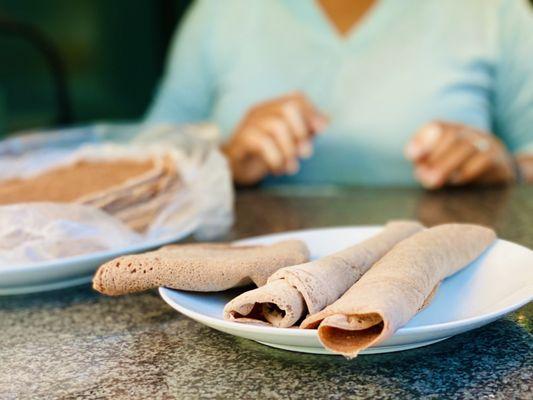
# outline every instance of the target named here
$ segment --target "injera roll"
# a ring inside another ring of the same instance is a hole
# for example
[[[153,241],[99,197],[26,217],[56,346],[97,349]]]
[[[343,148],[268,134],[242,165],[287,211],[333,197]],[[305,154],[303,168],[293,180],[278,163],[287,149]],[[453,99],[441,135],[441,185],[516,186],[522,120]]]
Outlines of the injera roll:
[[[319,325],[318,332],[319,338],[325,348],[348,357],[354,357],[362,350],[386,339],[393,335],[395,331],[407,323],[422,307],[442,280],[463,268],[473,261],[495,240],[496,236],[491,229],[476,225],[458,224],[446,224],[422,231],[399,243],[346,292],[341,298],[317,314],[309,316],[302,324],[301,328],[313,328]]]
[[[278,327],[289,327],[293,325],[308,313],[312,314],[321,310],[336,300],[358,280],[366,271],[397,243],[423,229],[422,225],[417,222],[407,221],[394,221],[387,224],[382,232],[362,242],[340,251],[317,260],[302,264],[280,269],[269,278],[267,285],[244,293],[237,297],[227,304],[224,310],[224,318],[244,323],[267,322]],[[255,307],[256,304],[263,304],[261,308]]]

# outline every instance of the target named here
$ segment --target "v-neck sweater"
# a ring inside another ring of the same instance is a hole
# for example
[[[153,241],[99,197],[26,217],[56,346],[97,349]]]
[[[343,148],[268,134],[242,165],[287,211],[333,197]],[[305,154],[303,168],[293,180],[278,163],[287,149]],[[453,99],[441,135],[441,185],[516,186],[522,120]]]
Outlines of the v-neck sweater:
[[[251,106],[296,90],[306,94],[331,120],[328,130],[316,137],[314,156],[302,162],[300,172],[293,176],[270,178],[269,182],[327,183],[377,185],[413,185],[412,166],[403,156],[403,148],[412,135],[424,124],[434,120],[457,122],[497,134],[513,153],[533,151],[533,18],[530,7],[525,0],[379,0],[346,36],[340,36],[316,1],[308,0],[198,0],[190,9],[173,42],[166,73],[147,117],[148,122],[192,122],[208,120],[218,124],[225,138],[229,136]]]

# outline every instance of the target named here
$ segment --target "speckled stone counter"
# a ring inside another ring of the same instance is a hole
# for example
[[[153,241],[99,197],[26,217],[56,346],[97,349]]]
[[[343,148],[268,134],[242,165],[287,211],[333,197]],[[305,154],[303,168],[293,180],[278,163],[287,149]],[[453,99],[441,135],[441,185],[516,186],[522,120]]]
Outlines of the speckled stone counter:
[[[341,357],[300,354],[278,350],[212,330],[178,314],[163,302],[154,292],[117,298],[101,297],[86,286],[41,294],[0,298],[0,399],[60,399],[81,398],[141,399],[252,398],[270,399],[315,398],[443,398],[490,399],[533,398],[532,304],[505,318],[479,329],[424,348],[389,354],[365,356],[349,361]],[[342,189],[305,187],[240,192],[237,199],[237,222],[225,239],[231,239],[279,231],[326,226],[381,223],[392,218],[417,218],[429,225],[452,221],[476,222],[494,226],[502,237],[533,248],[533,187],[430,193],[412,189]]]

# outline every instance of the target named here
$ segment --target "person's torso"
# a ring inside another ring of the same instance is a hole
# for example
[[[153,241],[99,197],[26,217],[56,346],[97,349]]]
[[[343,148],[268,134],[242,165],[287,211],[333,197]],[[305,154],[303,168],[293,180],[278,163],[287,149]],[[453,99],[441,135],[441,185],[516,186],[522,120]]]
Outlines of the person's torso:
[[[239,13],[243,19],[240,33],[235,33],[227,26],[218,39],[216,58],[216,91],[212,119],[220,125],[224,134],[229,135],[249,108],[259,102],[297,90],[302,91],[330,117],[331,123],[327,131],[315,139],[315,156],[303,162],[301,172],[293,177],[277,178],[270,181],[375,184],[413,184],[411,164],[403,158],[403,148],[411,136],[424,124],[434,119],[460,122],[487,130],[491,129],[491,105],[493,69],[496,50],[493,25],[496,3],[488,0],[463,1],[411,0],[403,1],[381,0],[346,38],[339,37],[312,0],[267,0],[254,2]],[[224,30],[222,21],[218,28]]]

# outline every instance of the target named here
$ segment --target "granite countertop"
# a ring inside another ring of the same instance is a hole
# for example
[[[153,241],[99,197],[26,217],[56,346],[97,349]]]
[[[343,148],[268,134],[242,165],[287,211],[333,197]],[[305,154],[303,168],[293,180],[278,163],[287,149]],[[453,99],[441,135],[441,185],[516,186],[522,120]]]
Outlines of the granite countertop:
[[[335,399],[352,398],[533,398],[532,303],[492,324],[427,347],[396,353],[362,356],[350,361],[340,357],[293,353],[275,349],[215,331],[180,315],[168,306],[153,292],[116,298],[103,297],[93,292],[88,286],[39,294],[0,298],[0,399],[139,398],[145,399],[246,398],[330,398]],[[414,189],[345,189],[304,187],[239,192],[237,199],[237,222],[226,239],[304,228],[341,225],[382,223],[391,218],[417,218],[429,225],[452,221],[482,223],[495,227],[501,237],[533,248],[533,186],[508,189],[465,190],[429,193]]]

